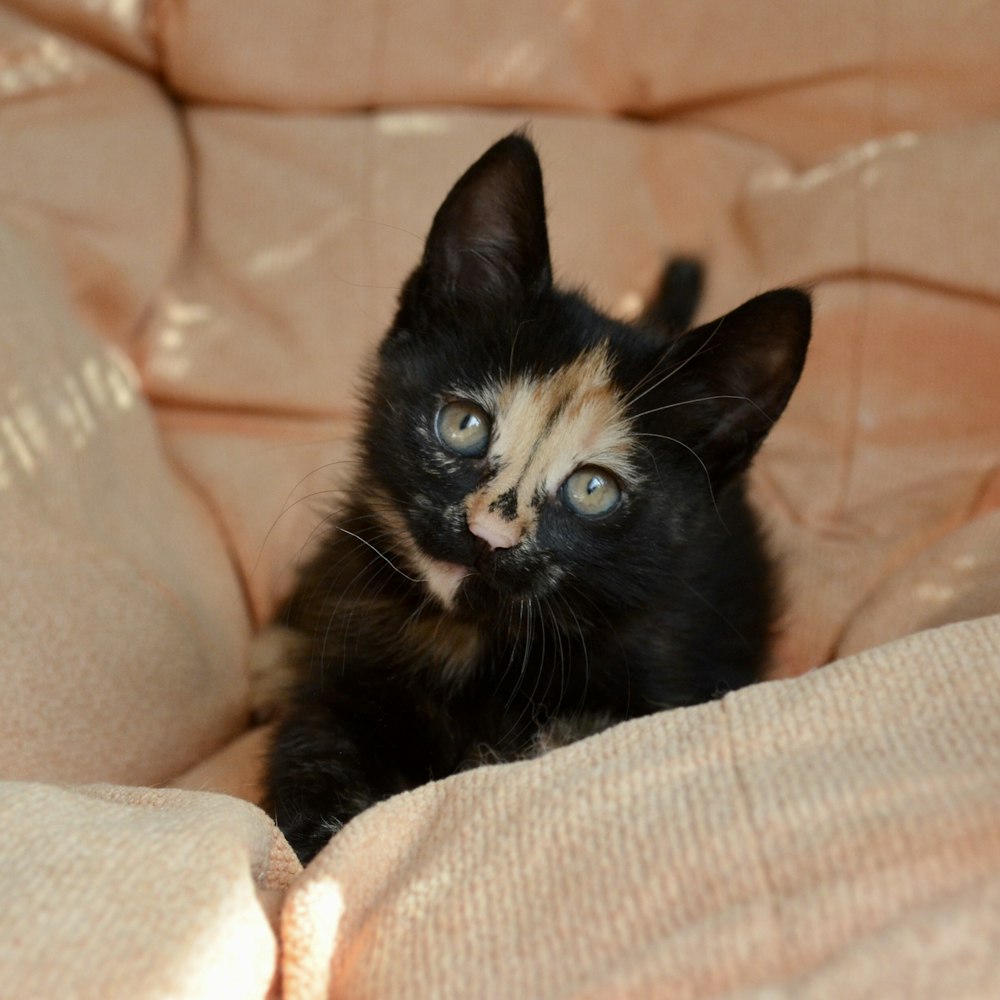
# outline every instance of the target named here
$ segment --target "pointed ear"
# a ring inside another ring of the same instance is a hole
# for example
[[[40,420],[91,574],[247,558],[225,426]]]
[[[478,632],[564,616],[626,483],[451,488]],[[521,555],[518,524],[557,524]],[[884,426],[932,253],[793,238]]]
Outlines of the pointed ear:
[[[451,297],[507,299],[536,295],[551,286],[551,272],[541,168],[534,146],[524,135],[515,133],[497,142],[460,177],[437,212],[426,243],[421,269],[424,289]]]
[[[811,303],[807,292],[792,288],[776,290],[757,296],[719,319],[684,334],[671,344],[661,368],[672,373],[663,383],[664,394],[669,393],[670,402],[664,403],[660,415],[671,427],[671,434],[690,447],[706,465],[716,489],[745,469],[788,402],[802,371],[811,330]]]

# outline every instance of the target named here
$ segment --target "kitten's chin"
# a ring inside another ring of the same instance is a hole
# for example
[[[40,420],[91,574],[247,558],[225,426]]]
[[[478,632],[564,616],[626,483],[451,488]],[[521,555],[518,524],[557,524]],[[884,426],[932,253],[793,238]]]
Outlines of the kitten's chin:
[[[470,567],[438,559],[428,555],[418,544],[404,517],[386,497],[381,497],[385,505],[377,515],[382,524],[394,537],[405,564],[418,575],[431,595],[448,611],[454,610],[457,593],[463,581],[472,571]]]
[[[425,584],[433,596],[441,603],[445,610],[454,610],[456,594],[462,582],[471,572],[469,567],[434,559],[426,556],[422,556],[420,569],[423,575]]]

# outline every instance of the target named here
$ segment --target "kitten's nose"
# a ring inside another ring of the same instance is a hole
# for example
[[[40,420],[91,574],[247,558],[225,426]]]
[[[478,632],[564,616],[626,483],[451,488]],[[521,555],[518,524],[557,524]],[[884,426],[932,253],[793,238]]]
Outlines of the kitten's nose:
[[[471,533],[485,542],[492,550],[513,548],[520,542],[522,534],[521,526],[515,521],[509,521],[486,509],[479,509],[472,512],[468,517],[468,528]]]

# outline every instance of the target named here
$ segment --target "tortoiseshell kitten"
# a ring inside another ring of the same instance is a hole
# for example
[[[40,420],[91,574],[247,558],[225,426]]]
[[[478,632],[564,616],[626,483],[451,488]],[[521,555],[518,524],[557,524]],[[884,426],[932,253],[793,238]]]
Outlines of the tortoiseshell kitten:
[[[302,676],[277,733],[269,768],[270,806],[291,845],[306,862],[354,815],[383,798],[480,763],[524,758],[631,717],[711,699],[759,677],[771,626],[775,585],[755,519],[745,499],[744,472],[799,380],[810,334],[811,308],[806,293],[789,288],[760,295],[720,319],[687,332],[701,279],[697,264],[680,262],[668,269],[660,295],[638,324],[620,323],[595,310],[582,295],[553,286],[540,165],[530,140],[516,133],[493,145],[458,181],[435,216],[421,261],[402,289],[398,312],[371,369],[358,452],[359,470],[337,524],[303,574],[279,621],[300,637],[294,656]]]

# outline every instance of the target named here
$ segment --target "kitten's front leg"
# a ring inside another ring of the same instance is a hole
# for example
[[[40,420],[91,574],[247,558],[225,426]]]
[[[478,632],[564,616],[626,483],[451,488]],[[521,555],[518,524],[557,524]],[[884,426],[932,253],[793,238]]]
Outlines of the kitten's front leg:
[[[435,768],[432,750],[419,735],[423,729],[411,703],[378,696],[369,688],[354,691],[340,689],[301,695],[278,730],[271,756],[269,771],[270,808],[279,827],[303,863],[309,862],[350,819],[379,801],[431,779]]]

